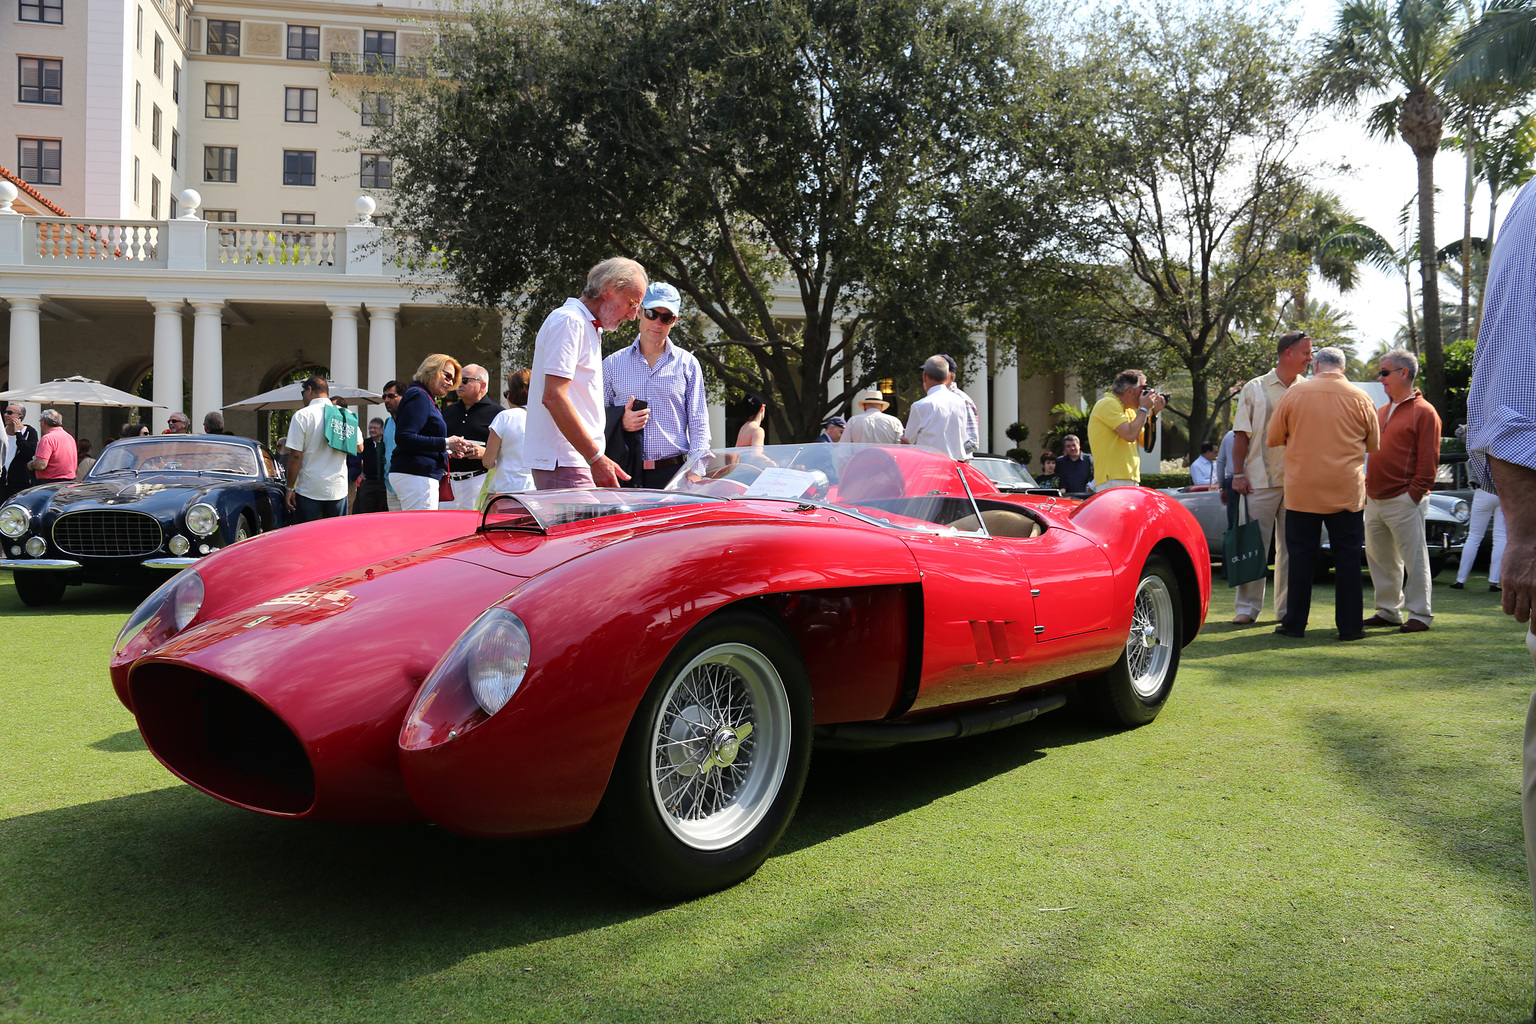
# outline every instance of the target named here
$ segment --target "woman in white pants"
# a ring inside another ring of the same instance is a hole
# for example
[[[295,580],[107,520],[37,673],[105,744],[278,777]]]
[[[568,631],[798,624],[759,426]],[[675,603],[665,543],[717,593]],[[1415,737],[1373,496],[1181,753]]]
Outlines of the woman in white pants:
[[[1468,534],[1459,565],[1456,582],[1451,586],[1455,589],[1463,589],[1478,551],[1491,521],[1493,526],[1493,546],[1488,574],[1491,591],[1500,590],[1501,566],[1506,539],[1505,520],[1498,496],[1478,487],[1473,494]]]

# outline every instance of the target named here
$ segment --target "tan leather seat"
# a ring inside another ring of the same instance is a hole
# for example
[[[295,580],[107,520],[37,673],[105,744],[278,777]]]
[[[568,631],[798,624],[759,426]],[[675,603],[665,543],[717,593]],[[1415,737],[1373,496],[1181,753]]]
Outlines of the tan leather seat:
[[[1041,535],[1044,531],[1040,523],[1025,513],[1011,510],[999,509],[984,509],[981,514],[981,522],[985,523],[987,534],[996,537],[1026,539]],[[974,532],[980,529],[980,524],[974,514],[949,524],[958,530]]]

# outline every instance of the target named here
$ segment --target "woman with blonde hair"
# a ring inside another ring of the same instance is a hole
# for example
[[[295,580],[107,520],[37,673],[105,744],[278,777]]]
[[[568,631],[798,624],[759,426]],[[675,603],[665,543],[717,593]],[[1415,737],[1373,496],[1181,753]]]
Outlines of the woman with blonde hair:
[[[508,388],[504,396],[511,407],[498,414],[491,426],[482,462],[490,472],[478,506],[483,509],[489,497],[499,494],[519,493],[534,490],[531,470],[526,461],[524,449],[531,370],[521,369],[508,376]]]
[[[461,365],[449,355],[433,354],[423,361],[395,411],[395,445],[389,468],[389,482],[401,502],[402,510],[436,510],[438,506],[439,484],[447,469],[447,456],[462,451],[462,438],[450,438],[437,403],[458,385]]]

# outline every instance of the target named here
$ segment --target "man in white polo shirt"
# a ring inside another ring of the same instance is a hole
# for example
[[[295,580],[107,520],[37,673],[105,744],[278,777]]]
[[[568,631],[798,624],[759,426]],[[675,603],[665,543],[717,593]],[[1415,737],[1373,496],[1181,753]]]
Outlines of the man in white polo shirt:
[[[636,318],[649,281],[643,267],[633,260],[615,256],[591,269],[581,297],[570,299],[546,318],[536,337],[530,385],[525,451],[536,489],[616,487],[630,476],[604,454],[606,420],[600,332]]]
[[[327,419],[335,421],[340,410],[335,408],[330,401],[327,381],[321,376],[310,376],[301,385],[301,396],[308,404],[294,413],[287,437],[287,509],[294,514],[294,523],[301,523],[345,515],[347,490],[347,450],[332,445],[327,436]],[[357,450],[361,451],[361,439],[354,426],[348,437],[354,438]]]

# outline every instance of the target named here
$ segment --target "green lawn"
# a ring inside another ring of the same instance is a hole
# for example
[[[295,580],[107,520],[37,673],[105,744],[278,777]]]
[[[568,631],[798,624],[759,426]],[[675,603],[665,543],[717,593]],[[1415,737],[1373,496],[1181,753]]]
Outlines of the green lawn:
[[[106,680],[107,651],[135,597],[103,588],[73,589],[59,608],[32,612],[0,585],[0,1019],[172,1022],[659,1021],[1413,1022],[1521,1022],[1531,1019],[1533,934],[1518,810],[1520,732],[1535,678],[1518,627],[1501,615],[1481,576],[1458,592],[1436,586],[1437,620],[1430,633],[1334,643],[1330,587],[1317,589],[1310,638],[1282,644],[1261,626],[1230,627],[1231,593],[1218,584],[1211,625],[1186,653],[1172,702],[1154,725],[1109,735],[1064,712],[985,737],[862,754],[818,752],[798,816],[774,857],[745,885],[686,905],[655,906],[607,883],[576,836],[507,844],[467,840],[430,828],[339,827],[275,821],[235,810],[180,785],[148,755]]]

